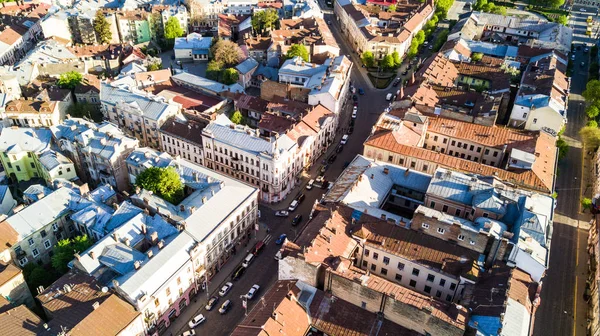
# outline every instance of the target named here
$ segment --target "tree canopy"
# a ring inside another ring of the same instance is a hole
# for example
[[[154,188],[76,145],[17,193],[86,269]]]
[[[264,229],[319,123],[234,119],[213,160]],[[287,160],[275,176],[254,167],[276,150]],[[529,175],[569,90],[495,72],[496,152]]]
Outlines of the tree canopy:
[[[161,70],[163,68],[162,63],[163,62],[156,62],[148,64],[147,69],[148,71],[152,71]]]
[[[169,42],[173,43],[174,39],[183,36],[184,32],[184,31],[180,24],[179,20],[175,16],[171,16],[167,21],[165,24],[164,32],[164,36]]]
[[[232,115],[230,119],[233,123],[240,125],[245,124],[245,119],[243,115],[242,115],[240,111],[236,110]]]
[[[220,81],[224,84],[229,85],[233,84],[237,82],[239,78],[239,74],[237,70],[233,68],[228,68],[223,71],[221,75],[222,77],[222,81]]]
[[[375,65],[375,61],[373,53],[370,51],[366,51],[362,53],[361,59],[363,63],[366,67],[372,67]]]
[[[295,44],[291,46],[286,55],[286,58],[290,59],[291,58],[298,56],[302,58],[305,62],[309,62],[310,57],[308,49],[303,45],[299,44]]]
[[[388,6],[388,12],[394,13],[396,10],[396,5],[392,4],[393,5]]]
[[[580,134],[584,144],[588,149],[590,149],[594,150],[600,146],[600,128],[587,126],[585,127],[584,127],[580,130]]]
[[[110,42],[112,38],[112,33],[110,29],[110,25],[106,19],[102,11],[98,10],[96,14],[93,24],[94,30],[96,34],[98,40],[100,44],[105,44]]]
[[[184,187],[176,170],[172,167],[165,168],[151,167],[145,170],[137,176],[135,184],[139,187],[153,192],[167,201],[173,204],[178,204],[184,198]]]
[[[54,254],[51,259],[51,263],[53,268],[57,271],[62,274],[66,273],[69,270],[68,263],[74,259],[74,254],[82,252],[86,250],[93,245],[93,241],[89,239],[87,235],[80,235],[82,236],[77,236],[71,239],[65,239],[58,241],[57,245],[53,249]]]
[[[231,41],[219,39],[211,48],[211,53],[214,60],[220,63],[222,67],[229,67],[237,65],[243,57],[243,53],[237,44]]]
[[[58,80],[58,86],[64,89],[73,89],[79,85],[82,82],[83,78],[82,74],[78,72],[74,71],[72,71],[61,74]]]
[[[476,62],[481,61],[484,55],[482,54],[484,53],[476,52],[471,55],[471,60]]]
[[[391,54],[387,54],[382,60],[380,63],[381,68],[389,70],[395,68],[395,64],[393,56]]]
[[[276,9],[271,8],[266,10],[260,11],[255,11],[251,19],[251,24],[254,32],[261,35],[268,30],[271,30],[276,28],[279,22],[279,16]]]
[[[394,63],[394,67],[396,68],[400,66],[402,62],[402,60],[398,52],[397,51],[393,51],[391,55],[393,59]]]

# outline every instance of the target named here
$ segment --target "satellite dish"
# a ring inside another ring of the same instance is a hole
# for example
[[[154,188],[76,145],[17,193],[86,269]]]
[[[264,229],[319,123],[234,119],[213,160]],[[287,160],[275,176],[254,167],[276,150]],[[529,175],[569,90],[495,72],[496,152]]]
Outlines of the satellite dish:
[[[108,287],[104,286],[106,287],[102,287],[101,291],[104,293],[107,293],[108,291]]]

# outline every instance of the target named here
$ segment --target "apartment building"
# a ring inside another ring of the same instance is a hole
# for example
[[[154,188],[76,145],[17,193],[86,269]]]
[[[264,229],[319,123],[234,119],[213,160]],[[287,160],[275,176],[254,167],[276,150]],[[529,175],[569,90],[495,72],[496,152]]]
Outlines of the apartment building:
[[[161,150],[175,157],[179,156],[184,159],[199,165],[203,165],[203,160],[202,131],[207,124],[196,120],[187,118],[181,114],[168,119],[163,125],[160,130],[161,144]]]
[[[226,11],[228,14],[239,15],[252,15],[255,9],[258,9],[258,0],[228,0],[226,4]]]
[[[32,179],[40,179],[50,184],[56,179],[73,180],[78,178],[76,172],[73,162],[60,153],[51,149],[52,139],[52,133],[46,129],[38,129],[11,127],[9,128],[3,128],[0,134],[0,161],[8,177],[14,182],[28,181]]]
[[[557,154],[554,136],[544,131],[524,133],[520,131],[498,127],[489,127],[442,118],[429,118],[413,113],[406,113],[402,118],[392,112],[382,115],[365,143],[363,154],[368,158],[400,165],[430,174],[434,173],[440,166],[467,173],[473,173],[488,176],[495,176],[518,187],[549,194],[553,193]],[[502,138],[504,142],[495,141]]]
[[[149,20],[150,14],[142,9],[137,9],[133,10],[123,10],[115,11],[114,13],[117,24],[119,36],[122,43],[132,42],[134,45],[151,41],[152,36],[152,32]]]
[[[88,74],[83,75],[83,80],[73,91],[75,96],[75,100],[79,103],[96,105],[100,109],[100,80],[96,76]]]
[[[160,11],[161,18],[162,22],[162,27],[163,31],[166,24],[170,17],[175,17],[178,21],[183,32],[187,35],[189,24],[189,17],[187,7],[183,5],[176,6],[175,4],[170,6],[165,6],[165,8],[161,8],[161,6],[153,6],[152,9],[153,11],[157,10]]]
[[[279,83],[288,84],[294,87],[302,89],[306,95],[305,103],[315,106],[320,104],[339,116],[343,104],[349,92],[350,80],[350,76],[353,65],[351,61],[345,56],[339,56],[334,58],[329,58],[321,65],[313,64],[304,62],[299,56],[285,61],[279,70]],[[281,97],[289,97],[285,92],[283,93],[276,93]]]
[[[128,135],[137,138],[142,146],[150,146],[156,148],[160,148],[160,144],[159,129],[168,118],[178,113],[180,107],[177,103],[167,102],[164,98],[146,94],[131,87],[127,88],[124,86],[114,86],[109,83],[101,83],[101,91],[100,95],[103,114],[113,123],[119,127]]]
[[[366,51],[371,51],[376,59],[381,59],[386,55],[397,51],[402,58],[409,48],[413,38],[433,15],[435,7],[433,1],[420,2],[412,1],[396,4],[396,10],[392,12],[371,9],[372,5],[360,5],[347,0],[335,1],[334,10],[342,32],[350,41],[355,51],[360,54]]]
[[[127,157],[139,144],[139,140],[125,136],[117,126],[108,122],[97,124],[77,118],[71,118],[66,120],[61,124],[51,128],[52,133],[55,140],[63,152],[68,154],[70,158],[74,162],[80,178],[94,185],[108,184],[119,191],[129,190],[128,176],[125,161]]]
[[[314,63],[321,64],[327,59],[332,57],[336,57],[340,55],[340,49],[327,24],[322,18],[314,17],[308,18],[286,19],[280,21],[280,28],[276,30],[271,31],[271,44],[267,51],[267,62],[272,65],[278,66],[287,53],[290,47],[295,44],[302,44],[309,50],[309,61]]]
[[[73,42],[79,44],[87,44],[92,45],[97,43],[96,35],[93,24],[93,19],[85,15],[69,15],[67,19],[71,34]]]
[[[51,6],[49,4],[42,3],[38,4],[8,5],[0,9],[0,14],[2,14],[2,24],[5,28],[0,33],[0,64],[5,65],[13,65],[31,49],[43,36],[41,25],[42,20],[47,14]]]
[[[567,121],[568,98],[570,90],[571,79],[566,76],[567,59],[562,59],[554,54],[531,58],[523,74],[520,87],[510,115],[509,126],[531,130],[549,129],[556,133],[561,131]]]
[[[25,305],[29,307],[33,307],[35,303],[23,275],[23,271],[12,263],[0,262],[0,294],[3,299],[8,298],[13,306]]]
[[[212,31],[218,31],[218,15],[225,12],[225,8],[227,7],[227,3],[220,0],[194,0],[189,3],[190,11],[190,21],[191,27],[194,32],[199,32],[211,30]]]
[[[50,127],[59,124],[62,118],[59,108],[58,102],[54,101],[41,101],[26,99],[18,99],[10,102],[4,107],[5,115],[5,123],[10,124],[6,126],[33,127]]]

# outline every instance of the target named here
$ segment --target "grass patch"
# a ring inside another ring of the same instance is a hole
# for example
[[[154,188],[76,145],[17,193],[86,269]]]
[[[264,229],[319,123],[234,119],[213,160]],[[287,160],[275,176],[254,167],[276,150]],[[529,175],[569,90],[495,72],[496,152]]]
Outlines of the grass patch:
[[[391,82],[394,78],[394,75],[386,75],[389,77],[382,77],[380,74],[379,76],[376,74],[368,73],[368,76],[374,86],[379,89],[384,89],[388,87]]]

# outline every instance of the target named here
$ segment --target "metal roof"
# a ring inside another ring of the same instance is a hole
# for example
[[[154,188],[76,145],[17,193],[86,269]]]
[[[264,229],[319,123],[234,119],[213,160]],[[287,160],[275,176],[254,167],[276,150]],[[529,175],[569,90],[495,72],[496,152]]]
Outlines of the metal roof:
[[[158,120],[167,111],[172,108],[176,108],[176,106],[171,107],[171,105],[167,103],[159,101],[143,94],[134,92],[118,87],[113,87],[112,85],[105,83],[101,83],[101,92],[100,96],[101,102],[107,104],[115,106],[119,103],[125,103],[130,105],[133,107],[137,107],[143,116],[152,120]]]

